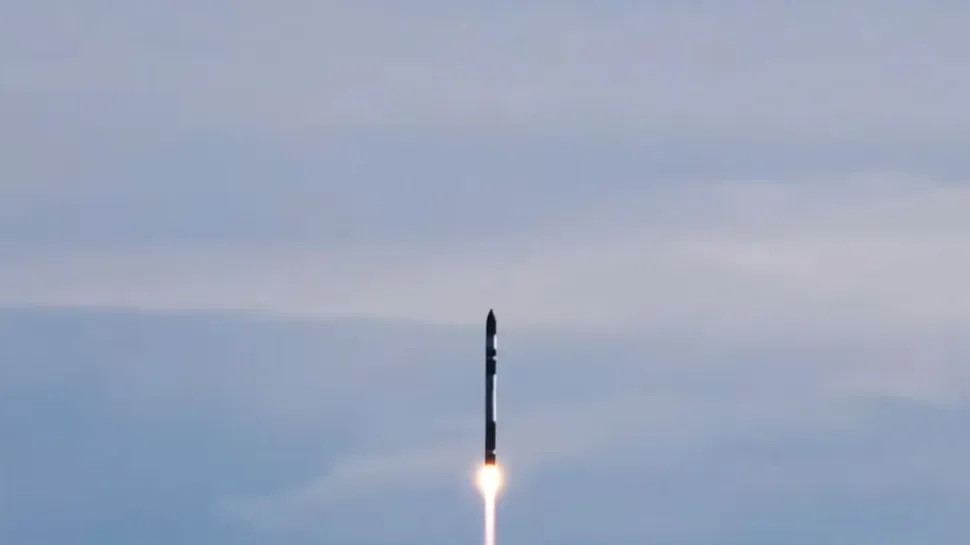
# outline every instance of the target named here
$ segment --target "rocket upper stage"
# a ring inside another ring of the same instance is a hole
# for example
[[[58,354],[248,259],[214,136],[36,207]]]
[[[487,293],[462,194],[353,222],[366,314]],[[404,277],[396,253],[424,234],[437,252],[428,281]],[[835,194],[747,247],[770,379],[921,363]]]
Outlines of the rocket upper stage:
[[[485,410],[485,465],[494,465],[496,461],[496,395],[495,382],[497,371],[496,357],[497,351],[496,345],[497,325],[494,312],[490,309],[486,321],[486,348],[485,353],[486,357]]]

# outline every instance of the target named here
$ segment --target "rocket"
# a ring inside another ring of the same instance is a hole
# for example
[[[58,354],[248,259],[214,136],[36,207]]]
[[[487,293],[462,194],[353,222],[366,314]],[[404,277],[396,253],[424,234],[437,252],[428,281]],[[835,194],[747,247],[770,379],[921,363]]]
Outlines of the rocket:
[[[497,323],[494,313],[491,309],[486,318],[485,372],[485,465],[496,465],[496,385]]]

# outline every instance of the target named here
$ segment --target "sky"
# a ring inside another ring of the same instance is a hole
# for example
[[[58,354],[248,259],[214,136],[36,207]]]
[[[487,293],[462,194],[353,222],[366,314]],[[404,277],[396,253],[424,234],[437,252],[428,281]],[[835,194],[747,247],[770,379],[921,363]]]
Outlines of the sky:
[[[961,545],[969,529],[960,509],[970,498],[964,423],[970,412],[970,344],[961,333],[970,313],[964,282],[970,272],[970,168],[963,145],[970,135],[966,24],[970,8],[961,2],[831,1],[804,3],[499,1],[488,3],[325,1],[0,0],[0,463],[0,541],[14,545],[316,544],[477,543],[482,509],[471,479],[481,454],[483,316],[494,307],[499,318],[499,454],[508,474],[498,513],[500,544],[604,544]]]

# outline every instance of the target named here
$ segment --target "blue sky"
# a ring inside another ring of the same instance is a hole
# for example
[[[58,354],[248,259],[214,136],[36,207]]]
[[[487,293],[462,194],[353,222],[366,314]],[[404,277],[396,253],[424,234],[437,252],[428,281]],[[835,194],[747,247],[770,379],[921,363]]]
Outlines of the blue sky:
[[[797,7],[771,3],[493,2],[487,7],[422,0],[405,5],[375,2],[0,1],[0,422],[0,536],[11,545],[229,543],[450,543],[479,540],[480,509],[470,475],[480,453],[481,323],[488,308],[496,307],[502,336],[500,446],[510,477],[500,508],[501,543],[852,544],[958,544],[968,530],[958,514],[970,491],[963,469],[970,346],[960,333],[970,313],[963,283],[970,269],[970,169],[963,146],[970,122],[965,5],[955,2],[816,2]]]

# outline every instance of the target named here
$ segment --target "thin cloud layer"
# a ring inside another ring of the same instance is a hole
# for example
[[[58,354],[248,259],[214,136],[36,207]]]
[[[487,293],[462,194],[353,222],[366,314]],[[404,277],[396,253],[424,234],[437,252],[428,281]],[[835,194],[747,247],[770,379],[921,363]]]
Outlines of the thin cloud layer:
[[[956,3],[937,3],[933,9],[917,10],[905,4],[825,2],[783,9],[766,3],[729,7],[709,5],[671,6],[607,4],[596,10],[563,3],[449,8],[427,2],[403,8],[370,3],[330,3],[325,6],[299,1],[273,6],[243,2],[219,8],[185,4],[164,10],[141,2],[120,7],[97,3],[83,9],[69,1],[38,8],[8,8],[11,34],[22,37],[27,28],[50,40],[13,57],[3,83],[14,91],[148,94],[162,112],[174,112],[179,123],[277,127],[500,126],[614,124],[681,129],[803,131],[826,138],[855,132],[866,126],[882,130],[963,131],[961,92],[968,83],[959,68],[966,43],[959,24],[966,8]]]
[[[846,179],[837,182],[693,184],[682,189],[645,191],[627,197],[627,204],[589,210],[584,214],[549,222],[541,228],[490,241],[440,249],[416,247],[366,247],[343,251],[316,245],[211,247],[166,247],[108,253],[43,256],[16,261],[0,275],[0,295],[9,302],[56,305],[123,306],[150,309],[248,309],[286,315],[353,315],[449,323],[469,321],[466,309],[504,303],[509,319],[524,325],[628,330],[648,327],[729,335],[784,334],[792,327],[828,334],[839,328],[905,328],[923,323],[952,324],[965,318],[970,309],[956,294],[968,268],[966,207],[970,194],[962,185],[902,182],[885,175],[861,180]]]
[[[209,539],[217,543],[307,542],[338,537],[369,544],[423,536],[434,544],[477,536],[478,502],[470,477],[480,451],[478,405],[464,393],[481,385],[474,361],[481,328],[432,328],[394,323],[283,321],[238,316],[8,309],[0,315],[4,425],[12,441],[0,456],[7,509],[0,527],[23,543],[132,541],[153,525],[165,529],[148,541]],[[622,540],[675,539],[703,545],[713,534],[727,540],[857,536],[860,540],[897,531],[958,543],[962,519],[895,519],[887,529],[884,517],[898,510],[916,516],[927,503],[945,512],[965,503],[967,487],[958,470],[968,448],[958,438],[966,402],[911,401],[840,391],[838,381],[864,353],[857,347],[821,344],[768,350],[756,344],[711,354],[646,339],[534,334],[503,326],[502,458],[511,476],[503,500],[502,531],[507,540],[553,539],[571,543],[585,537],[611,535]],[[117,525],[117,519],[141,521],[135,526]],[[382,514],[388,524],[372,524]]]

